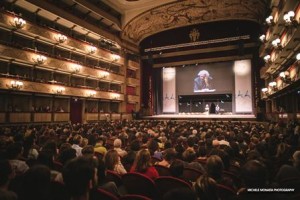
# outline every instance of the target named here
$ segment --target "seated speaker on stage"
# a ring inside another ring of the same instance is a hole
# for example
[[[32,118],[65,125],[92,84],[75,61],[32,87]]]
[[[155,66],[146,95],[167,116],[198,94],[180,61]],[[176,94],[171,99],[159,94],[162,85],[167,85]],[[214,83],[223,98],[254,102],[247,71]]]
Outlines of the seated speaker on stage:
[[[211,103],[209,110],[210,115],[211,114],[215,114],[216,112],[216,105],[213,103]]]
[[[209,106],[210,105],[206,104],[205,109],[205,113],[208,114],[209,114]]]
[[[216,114],[219,114],[220,108],[218,104],[216,106]]]

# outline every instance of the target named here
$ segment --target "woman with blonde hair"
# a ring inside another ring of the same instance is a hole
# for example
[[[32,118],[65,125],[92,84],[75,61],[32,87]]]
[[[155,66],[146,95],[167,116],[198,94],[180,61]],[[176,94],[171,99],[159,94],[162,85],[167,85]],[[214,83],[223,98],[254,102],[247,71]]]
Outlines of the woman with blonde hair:
[[[105,158],[105,164],[108,170],[110,170],[114,171],[118,174],[122,175],[126,173],[128,173],[121,162],[120,157],[117,151],[115,150],[110,150],[106,153]]]
[[[137,154],[134,162],[132,168],[131,166],[130,172],[137,172],[147,176],[148,177],[152,179],[154,179],[158,177],[159,175],[156,169],[152,165],[151,161],[151,157],[150,153],[148,149],[141,149]]]

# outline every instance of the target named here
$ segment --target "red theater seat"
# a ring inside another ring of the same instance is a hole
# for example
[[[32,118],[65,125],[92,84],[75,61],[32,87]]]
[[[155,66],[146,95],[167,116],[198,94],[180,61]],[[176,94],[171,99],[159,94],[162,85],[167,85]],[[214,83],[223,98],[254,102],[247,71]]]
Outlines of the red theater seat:
[[[122,177],[122,181],[124,186],[128,193],[129,194],[136,194],[145,196],[150,198],[154,198],[155,197],[157,193],[156,191],[156,187],[153,180],[144,175],[139,173],[132,172],[130,173],[124,174]]]
[[[174,177],[168,176],[161,176],[163,177],[158,177],[155,181],[156,186],[160,197],[161,198],[169,191],[173,189],[179,188],[183,188],[192,189],[189,183],[186,182],[180,179]]]

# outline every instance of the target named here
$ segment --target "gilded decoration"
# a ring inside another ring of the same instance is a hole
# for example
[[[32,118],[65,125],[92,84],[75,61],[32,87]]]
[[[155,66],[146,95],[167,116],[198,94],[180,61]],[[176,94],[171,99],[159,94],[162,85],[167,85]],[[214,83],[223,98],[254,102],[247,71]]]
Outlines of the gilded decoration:
[[[127,23],[122,32],[122,37],[134,43],[138,43],[146,37],[150,35],[170,29],[207,22],[225,20],[232,20],[236,19],[241,20],[248,20],[255,21],[259,23],[265,15],[266,0],[191,0],[187,0],[167,4],[154,8],[139,15]]]

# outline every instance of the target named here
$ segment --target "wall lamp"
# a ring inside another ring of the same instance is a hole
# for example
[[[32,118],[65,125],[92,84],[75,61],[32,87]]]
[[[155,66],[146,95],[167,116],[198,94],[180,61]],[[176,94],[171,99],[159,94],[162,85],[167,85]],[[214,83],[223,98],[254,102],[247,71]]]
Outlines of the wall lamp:
[[[113,54],[112,57],[113,62],[118,62],[116,61],[120,60],[120,56],[116,54]]]
[[[297,63],[300,64],[300,54],[299,52],[296,56]]]
[[[88,91],[87,94],[88,97],[95,97],[96,95],[96,91]]]
[[[58,87],[54,90],[53,91],[54,93],[59,94],[63,94],[65,90],[65,88],[63,87]]]
[[[11,89],[19,90],[22,89],[23,85],[24,85],[22,81],[16,81],[12,80],[9,85],[8,83],[7,86],[8,87]]]
[[[277,83],[274,81],[273,81],[269,83],[269,85],[273,91],[277,91]]]
[[[287,26],[296,25],[299,23],[295,20],[295,15],[294,11],[290,11],[288,12],[285,14],[284,14],[283,18],[285,22],[286,27]]]
[[[76,64],[72,64],[71,69],[73,73],[79,73],[82,67],[81,65]]]
[[[97,48],[94,46],[89,46],[88,49],[88,53],[93,54],[96,52]]]
[[[282,81],[286,83],[290,83],[291,81],[290,75],[289,71],[283,71],[285,72],[281,72],[279,75]]]
[[[266,42],[266,35],[264,34],[262,34],[259,38],[261,42]]]
[[[271,26],[275,24],[274,21],[274,19],[272,15],[270,15],[270,16],[265,19],[267,20],[265,20],[268,25]]]
[[[263,88],[260,90],[264,93],[263,94],[267,95],[268,93],[268,88]]]
[[[67,37],[66,36],[61,34],[57,34],[55,37],[55,40],[59,43],[64,43],[67,39]]]
[[[13,19],[12,26],[13,26],[18,29],[19,29],[23,28],[26,24],[26,21],[25,20],[21,18],[16,17]]]
[[[271,61],[271,56],[270,55],[266,55],[265,57],[264,55],[264,59],[265,63],[270,63]]]
[[[40,65],[44,64],[47,59],[48,58],[42,55],[37,55],[34,59],[33,57],[33,61],[37,64]]]
[[[111,94],[111,98],[116,100],[120,98],[120,94]]]
[[[109,75],[109,72],[103,71],[101,72],[99,72],[99,78],[102,78],[100,79],[105,78]]]
[[[275,49],[280,50],[282,50],[281,40],[278,38],[272,41],[272,45]]]

